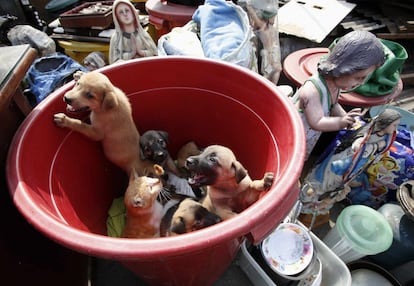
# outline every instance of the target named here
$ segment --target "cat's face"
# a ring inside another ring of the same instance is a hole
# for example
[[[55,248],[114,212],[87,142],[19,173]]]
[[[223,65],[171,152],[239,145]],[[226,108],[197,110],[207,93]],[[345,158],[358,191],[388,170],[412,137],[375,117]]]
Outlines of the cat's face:
[[[157,197],[161,191],[163,187],[161,180],[159,178],[155,178],[144,176],[134,176],[130,181],[127,189],[125,193],[124,201],[126,206],[129,210],[133,210],[138,212],[144,209],[148,209],[152,207]]]

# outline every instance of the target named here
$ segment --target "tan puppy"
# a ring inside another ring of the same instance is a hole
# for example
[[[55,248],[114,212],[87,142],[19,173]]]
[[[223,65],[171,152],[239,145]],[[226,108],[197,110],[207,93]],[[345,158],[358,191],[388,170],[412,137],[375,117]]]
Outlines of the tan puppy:
[[[207,227],[215,224],[220,222],[221,218],[215,214],[207,210],[202,204],[191,198],[186,198],[180,202],[170,208],[163,217],[161,222],[160,229],[161,236],[172,236],[187,233]]]
[[[63,113],[58,113],[54,115],[54,122],[60,127],[65,127],[81,133],[92,140],[101,141],[106,158],[124,170],[129,175],[134,168],[140,174],[144,174],[146,170],[152,170],[153,163],[145,160],[141,160],[139,156],[139,140],[140,136],[132,117],[132,111],[130,103],[127,96],[118,88],[113,85],[106,75],[95,71],[86,73],[80,72],[75,72],[74,77],[76,83],[73,89],[65,93],[63,100],[67,103],[67,110],[70,112],[90,111],[90,124],[83,122],[78,119],[72,118]]]
[[[186,166],[192,174],[189,179],[189,183],[194,186],[207,186],[207,192],[206,197],[202,200],[202,205],[210,211],[215,213],[224,220],[231,218],[255,202],[259,197],[260,193],[270,187],[273,182],[274,173],[266,172],[262,180],[252,180],[247,171],[237,159],[234,154],[229,148],[219,145],[210,145],[199,155],[189,157],[186,161]]]

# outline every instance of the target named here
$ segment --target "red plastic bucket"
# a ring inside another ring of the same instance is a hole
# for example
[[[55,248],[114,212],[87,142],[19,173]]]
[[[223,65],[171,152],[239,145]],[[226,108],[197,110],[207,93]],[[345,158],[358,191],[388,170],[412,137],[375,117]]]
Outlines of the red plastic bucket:
[[[164,0],[147,0],[145,4],[145,8],[149,16],[149,23],[153,25],[156,29],[156,39],[169,32],[175,27],[181,27],[188,23],[192,18],[193,14],[198,7],[193,6],[189,6],[172,3]]]
[[[201,146],[220,144],[230,147],[249,172],[252,178],[261,178],[265,171],[274,171],[275,182],[269,191],[257,202],[234,218],[202,230],[174,237],[151,239],[127,239],[106,237],[106,224],[107,212],[113,199],[123,193],[127,179],[121,171],[106,161],[99,143],[90,140],[77,133],[56,127],[53,122],[53,114],[66,110],[62,95],[74,86],[72,81],[50,95],[32,111],[17,131],[10,148],[7,164],[7,175],[10,193],[16,206],[28,221],[42,233],[61,244],[76,251],[90,255],[122,262],[144,280],[153,285],[211,285],[227,269],[239,249],[244,236],[257,243],[272,231],[287,214],[297,199],[299,190],[297,184],[304,161],[305,141],[303,129],[299,116],[291,102],[273,84],[247,69],[223,62],[205,59],[196,59],[181,57],[152,57],[111,65],[100,70],[128,95],[133,107],[133,115],[138,128],[141,133],[149,129],[162,129],[169,132],[173,157],[177,149],[189,140],[194,140]]]

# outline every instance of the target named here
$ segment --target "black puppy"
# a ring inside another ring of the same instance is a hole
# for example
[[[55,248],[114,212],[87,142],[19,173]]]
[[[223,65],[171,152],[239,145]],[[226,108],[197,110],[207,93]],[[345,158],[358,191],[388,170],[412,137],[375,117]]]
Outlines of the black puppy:
[[[147,159],[155,163],[160,165],[167,171],[169,171],[178,176],[180,176],[180,172],[172,159],[168,151],[167,147],[169,140],[169,136],[168,132],[160,130],[149,130],[140,135],[140,153],[143,160]]]

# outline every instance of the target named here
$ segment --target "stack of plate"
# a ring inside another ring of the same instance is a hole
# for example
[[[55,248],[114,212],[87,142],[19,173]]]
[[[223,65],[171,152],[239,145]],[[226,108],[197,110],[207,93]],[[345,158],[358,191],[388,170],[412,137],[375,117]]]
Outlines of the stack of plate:
[[[303,286],[308,285],[316,286],[320,285],[322,276],[322,268],[320,260],[319,260],[310,235],[307,229],[297,224],[291,223],[282,223],[262,242],[261,247],[262,255],[272,270],[282,277],[291,280],[300,280],[299,285]]]

